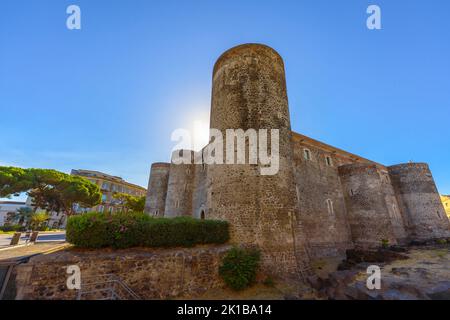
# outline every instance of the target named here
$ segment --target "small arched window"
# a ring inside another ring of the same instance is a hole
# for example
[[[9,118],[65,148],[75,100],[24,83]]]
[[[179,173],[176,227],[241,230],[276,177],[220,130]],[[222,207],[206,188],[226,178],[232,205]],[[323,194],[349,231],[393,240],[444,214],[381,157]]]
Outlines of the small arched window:
[[[203,220],[205,219],[205,214],[204,210],[202,210],[200,215],[200,219]]]
[[[328,199],[326,200],[328,212],[330,215],[334,215],[334,212],[333,203],[331,199]]]
[[[326,159],[326,165],[329,166],[333,166],[332,158],[330,156],[326,156],[325,161]]]

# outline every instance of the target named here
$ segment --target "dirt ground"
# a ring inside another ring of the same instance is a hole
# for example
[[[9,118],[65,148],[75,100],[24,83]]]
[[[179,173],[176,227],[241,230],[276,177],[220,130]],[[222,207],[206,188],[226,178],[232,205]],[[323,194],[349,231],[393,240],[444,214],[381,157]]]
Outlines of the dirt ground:
[[[366,286],[367,274],[364,266],[360,265],[353,270],[337,271],[337,267],[342,259],[325,259],[312,262],[313,270],[319,278],[327,279],[337,274],[353,274],[348,282],[331,281],[336,288],[328,292],[328,296],[321,294],[316,290],[304,285],[295,285],[274,280],[273,285],[265,285],[260,281],[250,288],[238,292],[225,288],[213,289],[193,299],[211,300],[222,299],[251,300],[255,299],[268,300],[303,299],[370,299],[395,300],[450,299],[450,245],[422,247],[411,247],[406,254],[408,258],[404,260],[396,260],[390,263],[380,263],[381,273],[381,290],[369,291]],[[192,297],[180,297],[180,299],[192,299]]]

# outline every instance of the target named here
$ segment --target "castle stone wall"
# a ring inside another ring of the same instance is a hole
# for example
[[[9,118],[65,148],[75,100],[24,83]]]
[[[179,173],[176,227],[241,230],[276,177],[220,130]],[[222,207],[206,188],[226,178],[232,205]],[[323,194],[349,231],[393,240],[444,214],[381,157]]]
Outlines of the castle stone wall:
[[[195,164],[194,169],[193,193],[192,196],[192,216],[199,219],[208,219],[208,213],[207,192],[209,185],[207,173],[208,165],[204,164]],[[196,157],[202,157],[202,151],[196,153]],[[197,163],[201,163],[200,161],[196,162]]]
[[[186,249],[181,248],[171,249],[138,249],[110,250],[106,249],[98,250],[67,250],[31,258],[29,262],[17,266],[16,286],[17,290],[16,300],[73,300],[77,298],[78,290],[69,290],[66,284],[68,276],[66,272],[68,266],[77,265],[81,270],[82,299],[89,300],[103,299],[110,293],[107,289],[112,285],[105,282],[109,279],[106,275],[115,275],[136,294],[142,299],[170,299],[182,296],[195,297],[211,289],[225,286],[219,275],[219,268],[222,258],[231,247],[226,245],[214,246],[210,245]],[[124,294],[118,286],[114,286],[116,293]],[[100,291],[93,292],[94,288]]]
[[[423,163],[409,163],[392,166],[388,168],[392,183],[396,192],[399,205],[409,221],[408,228],[411,239],[417,240],[434,238],[447,237],[450,235],[449,221],[446,215],[439,196],[434,180],[427,164]]]
[[[165,217],[192,216],[192,196],[194,185],[195,164],[194,163],[194,152],[190,150],[176,150],[172,156],[172,161],[170,165],[170,173],[168,183],[165,212]],[[173,160],[179,155],[182,156],[186,156],[186,163],[179,164],[175,164]]]
[[[147,212],[162,212],[167,217],[186,215],[201,218],[226,220],[230,222],[231,243],[262,248],[263,270],[278,276],[298,278],[308,273],[311,259],[342,256],[346,249],[354,247],[379,247],[384,239],[391,244],[404,243],[412,239],[429,239],[449,236],[449,221],[444,212],[434,181],[426,164],[404,164],[387,168],[380,164],[291,131],[283,60],[277,52],[267,46],[255,44],[246,44],[227,50],[214,65],[210,127],[221,131],[226,140],[226,129],[268,129],[270,138],[270,129],[279,129],[279,171],[276,175],[268,176],[261,175],[262,164],[214,164],[202,165],[192,159],[205,156],[200,152],[186,151],[192,164],[155,165],[152,170],[146,207]],[[224,140],[224,162],[226,157]],[[250,144],[246,141],[247,152]]]
[[[399,244],[404,244],[408,241],[408,237],[406,229],[407,219],[404,215],[398,203],[397,199],[387,168],[383,168],[379,170],[382,191],[383,191],[387,211],[389,215],[391,221],[392,229],[396,239]]]
[[[345,202],[339,178],[337,166],[340,160],[334,154],[324,151],[316,146],[304,144],[298,139],[294,139],[294,157],[296,184],[296,194],[298,198],[299,210],[299,220],[303,225],[310,250],[311,258],[315,259],[333,256],[341,256],[345,255],[345,250],[352,247],[350,231],[347,222]],[[311,159],[306,161],[304,152],[306,148],[310,152]],[[331,165],[327,165],[326,156],[331,158]]]
[[[210,206],[208,214],[210,218],[230,221],[231,241],[239,244],[260,246],[262,253],[262,265],[265,270],[277,276],[298,278],[299,274],[308,262],[308,258],[304,253],[303,239],[294,234],[296,210],[295,190],[293,168],[290,123],[283,61],[279,54],[267,46],[249,44],[233,48],[226,52],[219,58],[214,67],[211,118],[211,127],[222,131],[225,137],[225,129],[279,129],[280,170],[277,175],[263,176],[260,172],[260,165],[209,165],[208,171],[211,181],[211,187],[208,193]]]
[[[150,215],[160,217],[164,216],[168,184],[170,168],[170,163],[154,163],[151,168],[150,178],[149,181],[147,194],[145,206],[145,212]]]
[[[366,248],[380,246],[383,240],[388,240],[390,244],[396,244],[397,240],[392,225],[391,220],[385,199],[385,192],[382,184],[378,167],[374,164],[355,163],[339,167],[339,174],[343,189],[347,210],[347,218],[349,223],[353,241],[356,247]]]

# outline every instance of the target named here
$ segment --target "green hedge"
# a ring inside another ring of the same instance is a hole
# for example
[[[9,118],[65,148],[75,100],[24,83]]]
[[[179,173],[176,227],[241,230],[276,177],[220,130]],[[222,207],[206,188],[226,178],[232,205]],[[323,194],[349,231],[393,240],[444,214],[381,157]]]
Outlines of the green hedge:
[[[198,244],[219,244],[227,242],[229,238],[228,223],[224,221],[206,220],[199,220],[188,217],[166,218],[154,218],[142,213],[94,213],[87,213],[70,217],[67,223],[66,230],[66,237],[67,241],[79,247],[90,248],[113,247],[113,248],[146,247],[189,247]]]
[[[11,232],[13,231],[18,232],[22,232],[26,230],[26,227],[19,225],[6,225],[4,226],[0,226],[0,231],[7,232]]]

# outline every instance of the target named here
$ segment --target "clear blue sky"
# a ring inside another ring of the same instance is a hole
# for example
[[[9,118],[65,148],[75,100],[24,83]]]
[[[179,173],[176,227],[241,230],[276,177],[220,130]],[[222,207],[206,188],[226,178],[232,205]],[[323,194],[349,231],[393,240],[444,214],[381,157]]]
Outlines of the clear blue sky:
[[[387,1],[341,0],[275,1],[253,0],[217,1],[65,0],[2,0],[0,11],[0,165],[54,168],[66,172],[78,168],[98,170],[121,177],[146,187],[151,162],[168,161],[174,142],[170,141],[170,132],[179,127],[190,128],[195,120],[208,122],[210,103],[212,67],[218,56],[228,48],[242,43],[259,42],[274,47],[285,59],[288,90],[293,130],[387,165],[412,161],[429,162],[440,192],[450,194],[450,22],[450,2],[446,0],[405,0]],[[66,7],[71,4],[80,5],[82,13],[82,30],[72,32],[66,28]],[[371,31],[366,28],[366,9],[369,4],[378,4],[382,11],[382,31]]]

